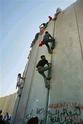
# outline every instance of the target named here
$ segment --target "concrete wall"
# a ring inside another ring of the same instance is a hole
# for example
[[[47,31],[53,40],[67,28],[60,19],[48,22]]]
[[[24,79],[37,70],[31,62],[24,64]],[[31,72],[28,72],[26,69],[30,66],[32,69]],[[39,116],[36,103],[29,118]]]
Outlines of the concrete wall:
[[[2,109],[4,115],[7,111],[9,114],[12,114],[15,102],[16,98],[16,93],[14,94],[12,94],[8,96],[2,97],[0,97],[0,109]]]
[[[83,81],[83,51],[82,53],[83,47],[83,37],[81,33],[82,33],[83,29],[83,0],[79,1],[75,4],[71,6],[64,11],[64,14],[60,15],[55,24],[55,34],[57,41],[57,45],[52,56],[52,76],[50,93],[49,106],[49,110],[51,110],[53,114],[57,109],[59,113],[59,119],[62,112],[65,107],[68,113],[68,110],[69,112],[68,107],[70,107],[70,110],[74,108],[75,108],[76,105],[81,107],[82,109],[83,103]],[[83,110],[81,109],[81,113],[79,118],[82,118],[83,120]],[[56,116],[56,119],[58,117],[58,113],[54,115]],[[54,117],[53,116],[48,119],[49,120]],[[52,121],[47,122],[50,124]],[[74,110],[72,110],[72,113],[74,113]],[[55,118],[55,121],[53,122],[57,122]],[[58,121],[59,123],[59,120]],[[61,123],[61,120],[60,121]]]
[[[20,102],[19,103],[16,108],[16,112],[14,114],[14,124],[25,124],[27,119],[28,119],[34,116],[38,116],[40,120],[44,120],[46,116],[45,113],[48,106],[48,111],[47,122],[45,123],[49,124],[54,123],[52,124],[61,123],[64,121],[67,123],[67,121],[79,121],[79,119],[83,119],[83,67],[83,34],[82,36],[83,28],[83,0],[78,0],[76,3],[67,8],[64,12],[59,15],[56,21],[51,21],[48,25],[47,29],[50,34],[55,38],[57,43],[52,55],[49,54],[47,50],[46,46],[39,48],[38,44],[41,41],[44,34],[39,36],[39,38],[36,42],[32,49],[29,62],[27,65],[26,77],[25,84],[23,90],[22,95],[20,99],[18,98],[16,103]],[[52,78],[50,82],[51,87],[49,93],[48,95],[48,91],[45,87],[44,81],[42,77],[36,70],[36,65],[39,60],[41,55],[45,54],[43,55],[45,55],[49,62],[52,62]],[[72,119],[67,119],[70,118],[70,115]]]

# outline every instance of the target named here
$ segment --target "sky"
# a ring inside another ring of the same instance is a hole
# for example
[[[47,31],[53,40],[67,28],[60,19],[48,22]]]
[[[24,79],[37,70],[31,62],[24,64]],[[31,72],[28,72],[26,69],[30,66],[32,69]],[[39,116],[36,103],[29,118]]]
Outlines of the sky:
[[[36,33],[39,32],[39,25],[44,22],[46,22],[48,21],[48,17],[49,15],[53,17],[55,13],[57,8],[59,7],[63,10],[69,6],[71,4],[77,0],[0,0],[0,97],[3,96],[11,94],[15,92],[16,92],[16,84],[17,74],[20,73],[22,74],[24,70],[24,68],[28,60],[27,58],[30,50],[30,45],[35,36]]]

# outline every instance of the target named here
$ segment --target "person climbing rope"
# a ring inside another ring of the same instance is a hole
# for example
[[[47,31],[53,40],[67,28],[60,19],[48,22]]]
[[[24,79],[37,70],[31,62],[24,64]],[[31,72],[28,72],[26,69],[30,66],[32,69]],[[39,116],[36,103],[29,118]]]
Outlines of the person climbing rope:
[[[47,48],[49,53],[52,54],[52,52],[55,47],[55,39],[47,32],[49,31],[46,31],[44,37],[43,36],[43,41],[41,41],[41,43],[39,45],[40,47],[45,44]],[[51,48],[49,44],[49,43],[51,43]]]
[[[17,96],[21,96],[22,91],[24,84],[25,77],[22,77],[20,72],[17,77],[17,79],[16,90],[18,88],[17,94],[19,95]]]
[[[45,86],[46,88],[50,86],[47,85],[49,85],[47,80],[50,80],[51,79],[50,75],[47,77],[44,72],[48,70],[49,71],[51,67],[51,63],[48,63],[48,59],[47,61],[45,55],[42,55],[41,57],[41,61],[40,59],[39,61],[36,66],[36,67],[38,71],[43,77],[45,82]],[[45,66],[46,65],[48,66]]]

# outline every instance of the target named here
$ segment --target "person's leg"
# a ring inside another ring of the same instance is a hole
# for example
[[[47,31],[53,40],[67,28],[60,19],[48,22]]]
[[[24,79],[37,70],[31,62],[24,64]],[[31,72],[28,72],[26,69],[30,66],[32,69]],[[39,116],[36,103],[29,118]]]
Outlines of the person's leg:
[[[48,83],[46,75],[45,76],[44,72],[38,72],[43,76],[45,85],[46,89],[48,84]]]
[[[20,88],[19,87],[17,92],[18,96],[21,96],[20,92]]]
[[[46,76],[44,72],[42,71],[37,71],[44,77],[42,78],[46,79]]]
[[[39,72],[45,79],[46,81],[46,79],[49,80],[51,79],[51,64],[48,66],[44,67],[39,70]],[[45,75],[44,71],[47,71],[48,69],[48,76]]]
[[[47,79],[46,77],[47,80],[45,82],[45,87],[49,89],[50,88],[50,84],[51,74],[51,62],[50,65],[46,67],[44,67],[44,71],[47,71],[48,69]]]
[[[45,67],[44,67],[37,71],[43,76],[45,84],[46,89],[47,88],[51,88],[50,87],[48,79],[49,81],[49,77],[46,77],[45,73],[43,72],[49,70],[51,67],[50,65],[49,67],[47,66]],[[48,71],[48,72],[49,72],[50,71]]]
[[[44,80],[45,83],[45,87],[49,89],[50,87],[50,85],[49,80]]]
[[[53,50],[55,47],[55,39],[53,38],[54,39],[50,39],[47,41],[51,43],[51,49]]]
[[[51,67],[51,62],[49,66],[42,67],[39,71],[42,72],[49,70]]]
[[[53,50],[55,47],[55,39],[52,39],[52,44],[51,49]]]
[[[45,44],[47,48],[49,53],[51,54],[52,53],[52,49],[51,51],[49,44],[48,43],[48,40]]]
[[[23,88],[20,88],[19,86],[17,93],[19,97],[21,96]]]
[[[51,78],[51,66],[52,68],[51,62],[48,69],[48,78],[46,79],[50,80]]]

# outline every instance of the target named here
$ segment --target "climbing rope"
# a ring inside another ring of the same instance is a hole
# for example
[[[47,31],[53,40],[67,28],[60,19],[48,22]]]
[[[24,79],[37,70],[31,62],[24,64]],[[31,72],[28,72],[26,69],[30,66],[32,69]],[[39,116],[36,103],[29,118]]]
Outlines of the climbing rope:
[[[47,96],[46,103],[46,107],[45,111],[46,109],[45,120],[45,124],[47,124],[47,118],[48,110],[49,98],[49,94],[50,88],[47,88]],[[51,66],[51,71],[50,69],[51,72],[49,73],[52,73],[52,53],[51,55],[51,62],[50,60]],[[53,38],[54,38],[55,28],[55,20],[54,22],[53,34]],[[50,81],[49,79],[49,83],[50,85]]]

